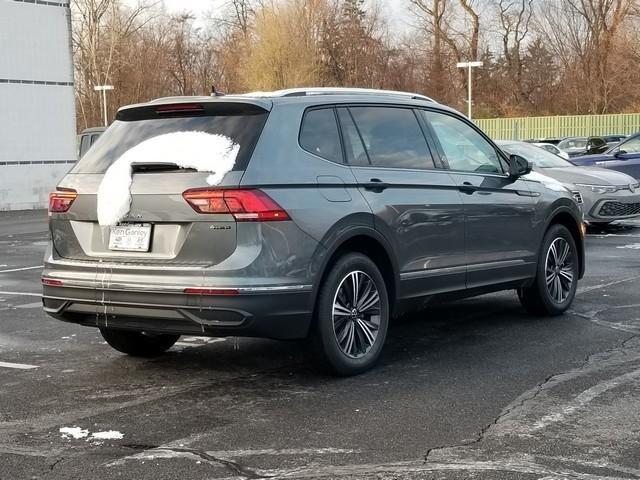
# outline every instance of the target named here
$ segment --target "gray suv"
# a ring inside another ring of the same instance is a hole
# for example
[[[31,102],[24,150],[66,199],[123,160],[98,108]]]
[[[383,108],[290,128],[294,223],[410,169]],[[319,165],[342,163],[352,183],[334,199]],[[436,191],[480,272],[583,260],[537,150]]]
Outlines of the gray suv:
[[[368,370],[381,355],[390,319],[405,311],[419,309],[429,301],[471,296],[514,288],[526,310],[542,315],[560,315],[570,306],[585,268],[582,215],[570,192],[556,182],[533,172],[524,158],[507,156],[472,123],[457,112],[418,94],[352,89],[297,89],[278,92],[231,96],[166,98],[119,109],[115,121],[61,182],[50,198],[50,241],[42,279],[44,311],[58,319],[99,328],[107,343],[123,353],[140,356],[158,355],[171,347],[181,335],[240,336],[310,340],[319,358],[337,374],[350,375]],[[142,143],[178,132],[207,134],[232,141],[237,148],[233,165],[211,186],[210,173],[194,167],[181,154],[148,154],[131,163],[128,211],[118,223],[102,226],[98,221],[98,203],[122,202],[121,189],[110,190],[101,183],[110,167]]]

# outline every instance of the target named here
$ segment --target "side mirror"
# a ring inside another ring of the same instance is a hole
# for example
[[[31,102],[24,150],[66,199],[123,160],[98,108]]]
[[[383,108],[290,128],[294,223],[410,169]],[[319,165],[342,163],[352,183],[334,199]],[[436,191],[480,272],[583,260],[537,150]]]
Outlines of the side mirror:
[[[517,155],[511,155],[509,158],[509,176],[512,178],[517,178],[529,174],[532,170],[532,166],[528,160],[521,156]]]
[[[628,153],[624,150],[618,150],[614,152],[614,157],[619,158],[624,158],[624,154],[625,155]]]

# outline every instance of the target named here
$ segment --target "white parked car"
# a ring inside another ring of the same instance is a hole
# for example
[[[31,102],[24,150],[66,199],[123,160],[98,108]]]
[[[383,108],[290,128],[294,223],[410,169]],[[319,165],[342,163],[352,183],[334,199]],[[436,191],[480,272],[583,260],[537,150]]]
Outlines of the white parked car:
[[[569,157],[570,158],[568,153],[561,150],[556,146],[550,143],[546,143],[542,142],[540,143],[533,143],[533,145],[535,145],[549,152],[559,156],[564,159],[569,160]]]
[[[623,173],[603,168],[578,166],[529,143],[514,141],[497,141],[498,146],[509,155],[518,155],[523,157],[531,163],[534,171],[559,182],[571,192],[584,213],[584,220],[592,224],[606,224],[614,221],[640,217],[640,183],[632,177]]]

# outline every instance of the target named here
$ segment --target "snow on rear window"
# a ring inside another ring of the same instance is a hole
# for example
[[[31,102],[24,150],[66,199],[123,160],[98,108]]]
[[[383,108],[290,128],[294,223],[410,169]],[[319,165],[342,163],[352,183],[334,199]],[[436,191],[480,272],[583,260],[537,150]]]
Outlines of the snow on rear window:
[[[174,164],[180,167],[210,173],[206,180],[209,185],[217,185],[227,173],[233,170],[240,147],[234,140],[223,135],[189,131],[191,132],[172,132],[147,139],[123,153],[107,170],[98,189],[97,204],[98,223],[102,226],[114,226],[129,213],[132,198],[130,192],[132,180],[132,165],[157,164]]]
[[[240,146],[236,163],[236,169],[244,169],[253,151],[267,116],[267,112],[252,113],[204,115],[192,117],[181,117],[151,118],[135,120],[116,120],[100,137],[86,154],[77,163],[70,173],[77,174],[102,174],[119,158],[126,152],[145,140],[162,135],[175,132],[205,132],[211,134],[224,136],[231,139]]]

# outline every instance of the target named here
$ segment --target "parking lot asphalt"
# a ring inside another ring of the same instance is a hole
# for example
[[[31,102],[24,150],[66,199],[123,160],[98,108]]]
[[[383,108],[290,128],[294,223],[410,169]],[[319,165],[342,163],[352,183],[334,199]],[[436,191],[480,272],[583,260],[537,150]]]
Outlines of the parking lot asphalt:
[[[41,312],[39,275],[47,237],[45,212],[0,214],[0,479],[95,479],[417,478],[426,479],[638,479],[640,470],[640,221],[590,231],[587,240],[588,269],[571,312],[561,317],[542,319],[525,314],[512,291],[432,307],[392,322],[382,363],[371,372],[354,378],[332,378],[315,370],[302,344],[251,339],[183,337],[164,357],[149,360],[130,358],[109,348],[95,329],[57,322]]]

